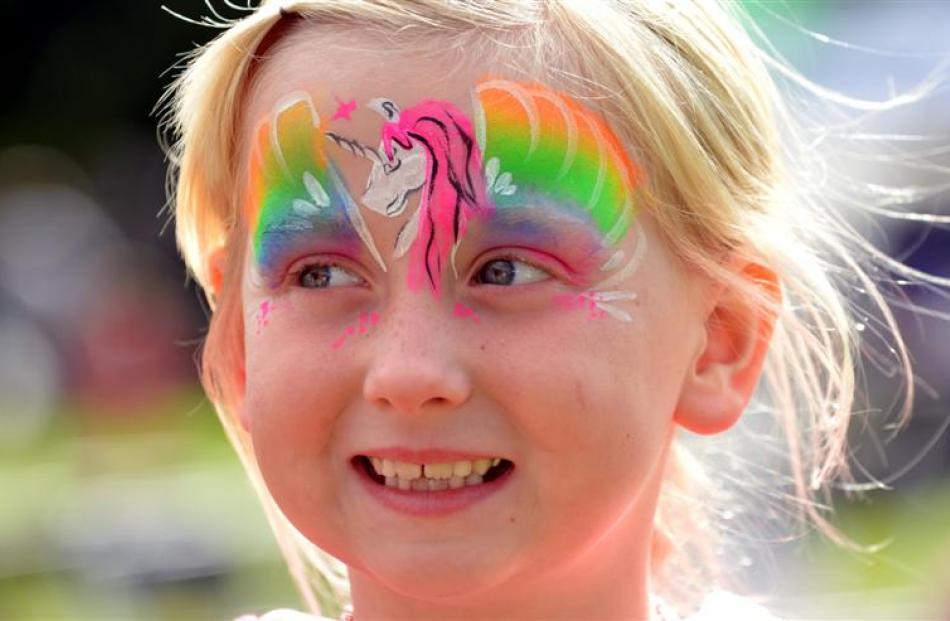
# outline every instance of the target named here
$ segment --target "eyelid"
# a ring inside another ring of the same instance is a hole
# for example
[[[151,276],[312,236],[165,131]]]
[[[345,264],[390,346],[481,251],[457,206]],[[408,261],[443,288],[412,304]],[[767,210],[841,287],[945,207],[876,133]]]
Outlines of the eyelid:
[[[354,266],[352,260],[346,258],[340,255],[329,254],[331,255],[311,255],[294,261],[287,270],[286,283],[290,286],[299,288],[298,280],[301,273],[308,268],[315,266],[323,266],[336,267],[345,270],[361,281],[359,285],[345,285],[348,286],[364,286],[369,284],[369,280],[362,271]],[[326,287],[329,289],[343,287]]]
[[[570,280],[569,274],[570,270],[554,257],[540,252],[522,248],[500,247],[484,252],[474,263],[468,281],[470,282],[484,265],[491,261],[506,259],[522,262],[544,272],[554,279],[565,279]],[[530,255],[540,255],[548,257],[550,261],[540,261]],[[560,265],[554,268],[547,264],[554,261]],[[538,281],[524,286],[539,284],[548,281]]]

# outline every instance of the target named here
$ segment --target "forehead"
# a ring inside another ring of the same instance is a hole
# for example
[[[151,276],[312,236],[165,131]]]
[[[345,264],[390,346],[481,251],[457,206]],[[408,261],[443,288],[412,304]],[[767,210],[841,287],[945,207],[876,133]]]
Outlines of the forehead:
[[[369,29],[309,25],[304,23],[282,36],[262,58],[262,63],[248,92],[242,126],[245,135],[289,93],[296,91],[308,92],[317,99],[355,101],[360,108],[375,98],[384,97],[405,105],[423,99],[437,99],[451,102],[468,115],[472,112],[471,89],[478,79],[488,73],[516,78],[531,74],[530,69],[510,51],[499,55],[488,42],[475,32],[451,37],[433,30],[423,35],[398,36]],[[368,138],[378,133],[378,117],[355,115],[348,131],[355,135]]]

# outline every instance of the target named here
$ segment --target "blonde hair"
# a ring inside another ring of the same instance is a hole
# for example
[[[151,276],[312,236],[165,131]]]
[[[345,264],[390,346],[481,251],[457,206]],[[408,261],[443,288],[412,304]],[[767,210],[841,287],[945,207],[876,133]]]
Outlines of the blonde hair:
[[[494,40],[500,57],[513,48],[533,54],[534,70],[551,72],[598,106],[645,173],[638,206],[654,216],[671,250],[687,264],[737,288],[777,318],[760,390],[786,437],[794,512],[843,545],[854,545],[826,520],[817,498],[834,480],[850,480],[846,456],[846,436],[854,408],[856,355],[855,328],[841,286],[858,283],[878,308],[882,330],[894,336],[896,362],[906,379],[911,377],[909,360],[886,301],[857,258],[871,248],[821,202],[798,189],[814,187],[814,179],[801,180],[787,164],[814,155],[795,148],[796,129],[765,64],[790,75],[790,68],[763,54],[727,6],[704,2],[525,0],[450,2],[443,0],[302,0],[267,3],[243,19],[219,23],[228,30],[193,54],[167,94],[167,122],[175,142],[170,148],[178,244],[188,267],[211,301],[213,315],[203,354],[203,383],[264,507],[301,594],[312,611],[335,615],[350,596],[343,566],[302,537],[283,516],[264,487],[248,437],[236,420],[243,377],[243,327],[239,291],[246,230],[238,208],[238,127],[243,97],[260,49],[286,12],[303,17],[303,23],[377,30],[395,37],[442,33],[469,46]],[[704,506],[703,468],[679,440],[675,440],[658,509],[653,573],[654,590],[685,609],[719,573],[711,549],[715,531],[696,531],[696,510]],[[758,286],[737,278],[722,261],[731,252],[774,270],[781,284],[781,303]],[[216,283],[208,258],[222,247],[228,249],[225,275]],[[908,383],[900,413],[902,421],[909,414],[914,384]]]

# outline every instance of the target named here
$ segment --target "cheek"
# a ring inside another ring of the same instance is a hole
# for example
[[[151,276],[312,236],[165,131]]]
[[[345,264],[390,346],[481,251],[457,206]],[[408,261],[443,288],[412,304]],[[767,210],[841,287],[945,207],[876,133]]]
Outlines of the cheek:
[[[556,484],[542,483],[548,491],[565,497],[586,486],[605,486],[642,480],[661,454],[678,394],[678,383],[665,365],[655,363],[664,340],[655,333],[665,328],[647,324],[645,315],[637,310],[634,321],[627,323],[609,317],[590,319],[587,312],[564,309],[546,313],[544,321],[528,322],[486,339],[481,381],[487,390],[523,432],[528,462],[539,464],[538,475],[546,478],[546,473],[555,473]]]
[[[261,331],[251,324],[245,332],[246,381],[245,408],[249,419],[255,454],[269,488],[285,511],[299,498],[314,492],[309,486],[330,485],[332,478],[316,473],[332,473],[339,465],[331,452],[336,420],[352,397],[355,384],[348,380],[340,364],[341,353],[330,348],[334,328],[301,322],[293,309],[280,306],[279,302],[272,305],[267,324]],[[311,476],[300,476],[301,469],[315,474]]]

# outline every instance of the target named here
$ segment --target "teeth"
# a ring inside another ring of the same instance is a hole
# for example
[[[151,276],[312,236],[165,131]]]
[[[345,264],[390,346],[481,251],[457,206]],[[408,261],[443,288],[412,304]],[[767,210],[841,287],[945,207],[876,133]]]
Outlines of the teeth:
[[[422,472],[422,466],[418,464],[414,464],[403,462],[395,462],[395,472],[398,477],[410,480],[421,477]]]
[[[496,466],[501,462],[501,458],[484,458],[473,460],[428,464],[416,464],[375,457],[369,458],[375,472],[385,478],[386,487],[396,487],[402,490],[427,491],[438,491],[448,489],[458,489],[465,486],[477,485],[483,483],[483,476],[490,468]]]
[[[452,476],[454,467],[452,463],[440,463],[438,464],[425,464],[424,471],[426,477],[432,479],[447,479]]]
[[[490,459],[479,459],[474,462],[473,467],[473,471],[478,475],[483,475],[487,472],[490,467],[491,461]]]

